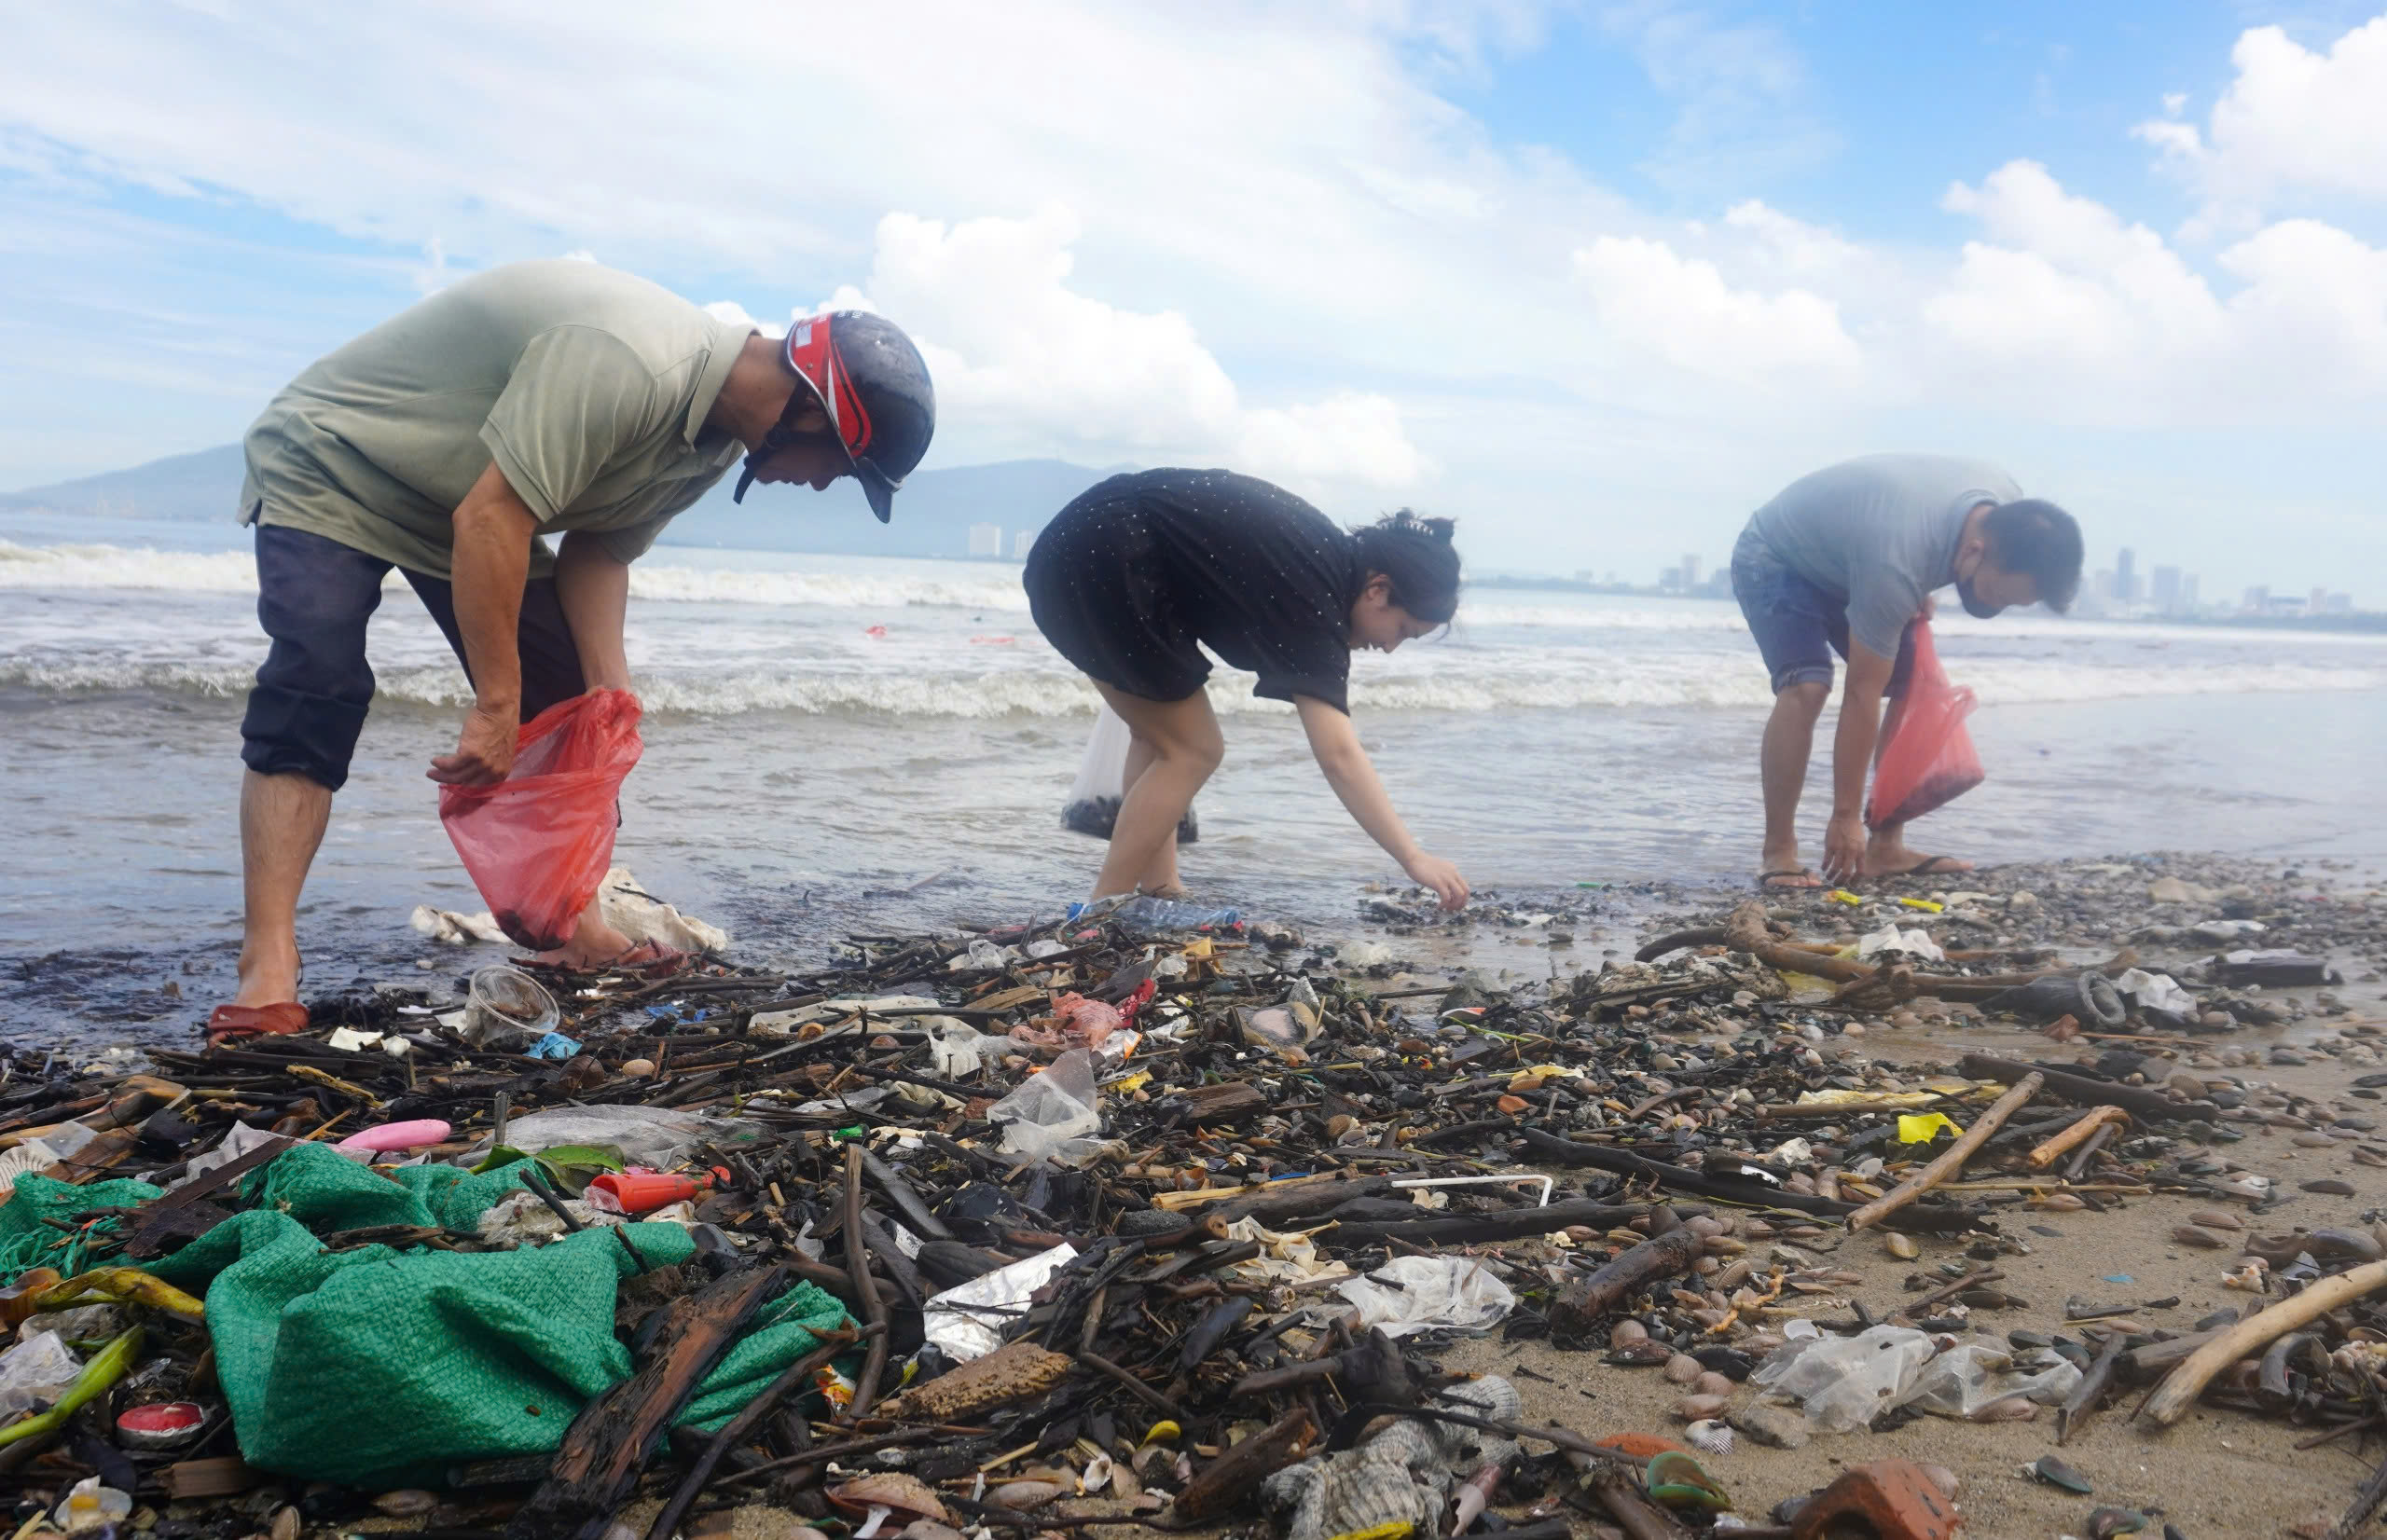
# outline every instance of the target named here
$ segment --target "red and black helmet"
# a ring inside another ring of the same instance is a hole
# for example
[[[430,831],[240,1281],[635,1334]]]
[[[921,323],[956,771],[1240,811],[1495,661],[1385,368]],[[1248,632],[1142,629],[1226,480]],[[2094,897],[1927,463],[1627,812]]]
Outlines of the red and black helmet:
[[[784,358],[828,416],[854,474],[880,522],[890,519],[892,494],[924,456],[935,428],[934,391],[919,351],[902,329],[873,312],[843,309],[795,321],[783,342]],[[795,437],[789,422],[807,397],[792,395],[787,412],[748,459],[733,499],[741,502],[761,461]]]

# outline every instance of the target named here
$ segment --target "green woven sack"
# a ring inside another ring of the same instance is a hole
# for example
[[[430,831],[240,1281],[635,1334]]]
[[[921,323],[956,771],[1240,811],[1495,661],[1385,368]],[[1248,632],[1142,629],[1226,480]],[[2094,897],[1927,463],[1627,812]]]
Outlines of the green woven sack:
[[[400,1167],[384,1176],[319,1146],[298,1146],[246,1180],[253,1207],[150,1268],[159,1276],[205,1299],[220,1379],[244,1459],[262,1469],[375,1489],[439,1484],[456,1463],[552,1451],[586,1400],[629,1375],[632,1362],[613,1333],[616,1288],[627,1275],[687,1260],[695,1249],[684,1229],[666,1223],[588,1230],[534,1250],[470,1253],[375,1246],[327,1253],[307,1224],[329,1231],[394,1223],[468,1231],[485,1208],[519,1184],[519,1163],[476,1176],[449,1166]],[[807,1284],[775,1300],[706,1380],[681,1424],[713,1431],[847,1314],[838,1300]],[[20,1187],[16,1200],[0,1208],[0,1248],[34,1229],[57,1236],[38,1217],[154,1197],[145,1183],[118,1182],[92,1188]]]

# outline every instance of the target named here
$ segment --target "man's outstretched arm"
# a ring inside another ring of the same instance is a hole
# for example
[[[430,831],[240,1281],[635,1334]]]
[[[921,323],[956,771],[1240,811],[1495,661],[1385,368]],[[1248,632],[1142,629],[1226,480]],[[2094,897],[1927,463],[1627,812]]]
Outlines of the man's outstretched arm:
[[[611,554],[600,536],[585,532],[567,533],[559,546],[554,574],[557,595],[580,659],[585,685],[589,690],[630,688],[624,637],[629,566]]]
[[[1863,814],[1868,781],[1881,729],[1883,694],[1896,662],[1852,639],[1834,743],[1833,775],[1833,807],[1825,840],[1824,874],[1834,881],[1851,881],[1862,874],[1866,835]]]
[[[452,585],[456,622],[476,699],[462,726],[456,752],[434,759],[429,778],[447,784],[482,785],[503,780],[513,764],[518,731],[521,688],[518,644],[519,611],[538,520],[493,463],[483,472],[453,514]]]

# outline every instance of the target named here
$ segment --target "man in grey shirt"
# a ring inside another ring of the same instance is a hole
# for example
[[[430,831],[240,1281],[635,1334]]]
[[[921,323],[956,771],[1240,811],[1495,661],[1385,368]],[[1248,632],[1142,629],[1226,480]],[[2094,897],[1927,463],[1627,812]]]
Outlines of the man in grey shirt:
[[[1770,674],[1776,702],[1763,737],[1761,769],[1766,827],[1759,885],[1768,887],[1813,887],[1820,881],[1801,860],[1795,818],[1817,720],[1829,694],[1835,652],[1849,665],[1834,746],[1834,804],[1825,840],[1824,876],[1833,880],[1960,872],[1970,864],[1946,856],[1920,856],[1906,846],[1903,824],[1885,824],[1867,833],[1862,818],[1869,770],[1896,726],[1911,658],[1911,625],[1931,614],[1933,590],[1953,583],[1966,612],[1984,618],[2037,601],[2062,612],[2077,591],[2082,558],[2082,539],[2074,518],[2051,502],[2026,499],[2006,473],[1980,461],[1937,455],[1883,454],[1852,460],[1809,474],[1786,488],[1753,516],[1735,546],[1732,568],[1734,590]]]
[[[871,312],[839,311],[797,321],[782,339],[717,318],[653,282],[591,263],[559,260],[505,266],[461,280],[318,361],[276,396],[248,433],[241,522],[255,526],[261,623],[271,641],[242,722],[244,936],[236,998],[210,1015],[214,1040],[303,1029],[297,905],[376,691],[366,639],[388,573],[401,571],[462,661],[474,694],[453,753],[434,758],[427,776],[442,785],[484,786],[507,778],[523,722],[590,690],[629,687],[624,632],[629,568],[668,524],[744,457],[739,497],[753,480],[826,487],[851,474],[881,521],[934,431],[934,394],[918,351],[898,327]],[[575,967],[668,960],[633,951],[591,905],[554,960]]]

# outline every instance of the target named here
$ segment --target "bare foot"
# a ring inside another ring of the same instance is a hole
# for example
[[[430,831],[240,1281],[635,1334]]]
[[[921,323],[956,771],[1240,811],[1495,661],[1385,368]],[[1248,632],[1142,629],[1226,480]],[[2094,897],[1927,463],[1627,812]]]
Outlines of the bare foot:
[[[294,942],[284,942],[276,944],[252,943],[244,945],[238,965],[238,986],[233,1003],[249,1008],[297,1000],[303,975],[303,963]]]

